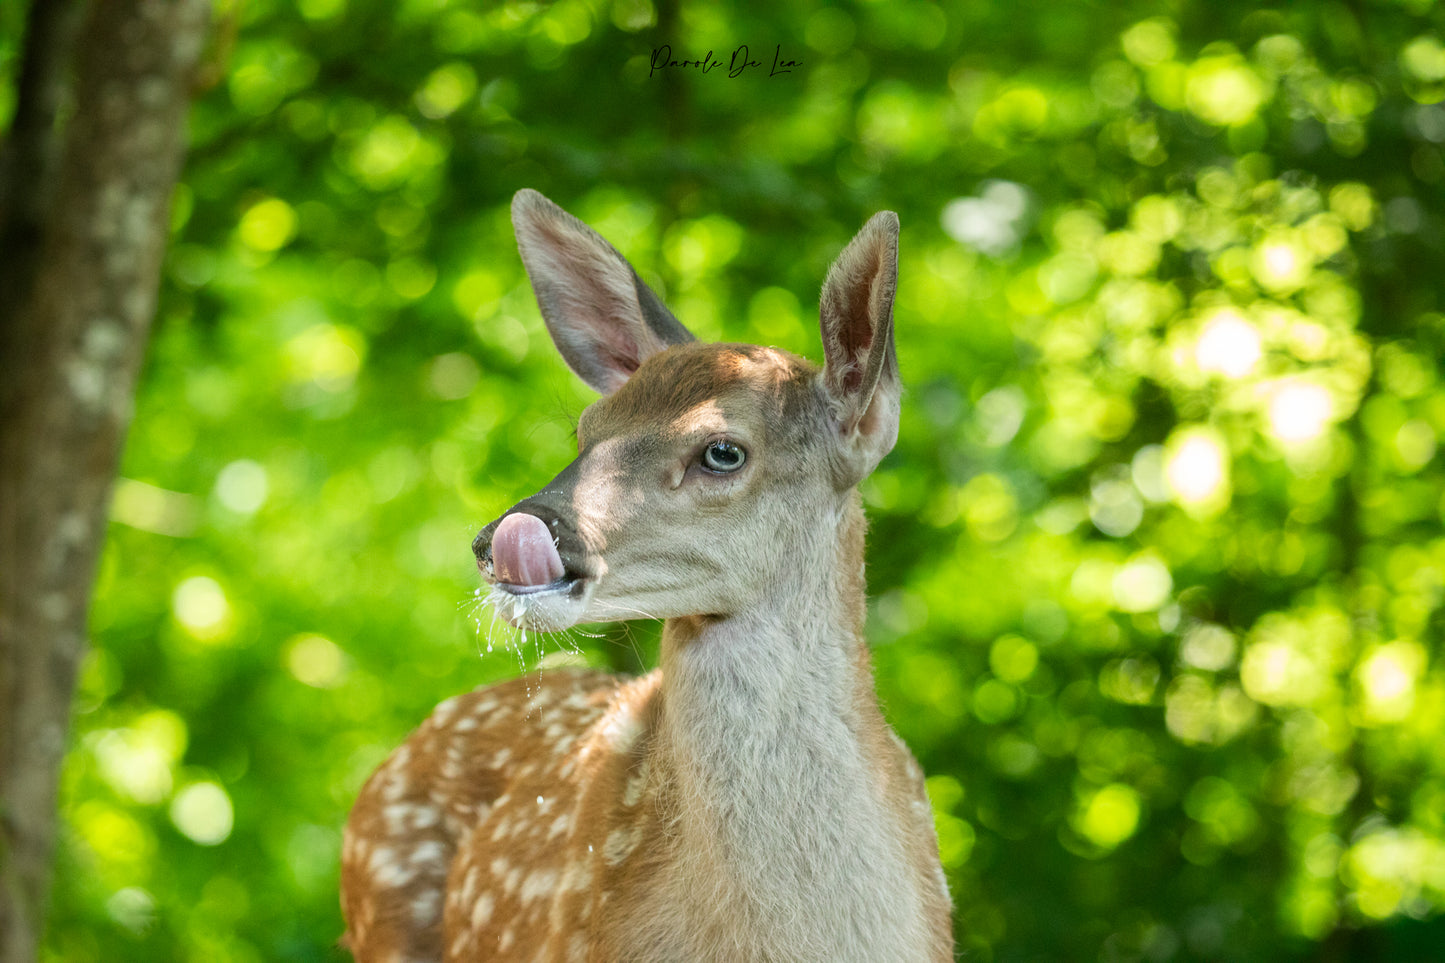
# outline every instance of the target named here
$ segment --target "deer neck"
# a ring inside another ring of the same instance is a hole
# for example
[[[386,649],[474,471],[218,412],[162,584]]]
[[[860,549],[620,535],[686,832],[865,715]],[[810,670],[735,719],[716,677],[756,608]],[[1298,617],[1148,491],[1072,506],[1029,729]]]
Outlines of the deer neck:
[[[841,514],[832,565],[795,565],[797,584],[783,585],[775,601],[727,618],[669,620],[664,628],[662,694],[657,746],[674,791],[676,830],[686,853],[683,887],[696,886],[712,919],[692,921],[702,931],[733,930],[741,948],[750,939],[771,948],[756,959],[891,960],[914,939],[900,921],[918,918],[905,904],[914,889],[904,865],[899,831],[883,801],[878,772],[887,735],[877,703],[863,637],[862,514],[853,498]]]
[[[698,739],[732,739],[796,729],[791,737],[808,740],[810,725],[826,720],[844,720],[856,731],[861,705],[877,710],[862,630],[864,617],[863,541],[865,521],[855,492],[850,494],[828,526],[827,537],[810,542],[802,532],[780,532],[779,543],[787,546],[791,560],[773,577],[771,594],[746,610],[726,616],[670,619],[664,624],[662,658],[665,724],[680,750]]]

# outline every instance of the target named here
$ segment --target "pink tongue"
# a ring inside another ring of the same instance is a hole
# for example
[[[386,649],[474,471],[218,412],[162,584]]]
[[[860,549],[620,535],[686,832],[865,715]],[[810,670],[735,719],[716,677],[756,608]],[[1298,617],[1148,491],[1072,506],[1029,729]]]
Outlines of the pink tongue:
[[[547,526],[537,517],[523,513],[515,513],[505,517],[499,524],[492,537],[492,554],[494,574],[498,581],[517,586],[536,587],[548,584],[564,575],[564,568]]]

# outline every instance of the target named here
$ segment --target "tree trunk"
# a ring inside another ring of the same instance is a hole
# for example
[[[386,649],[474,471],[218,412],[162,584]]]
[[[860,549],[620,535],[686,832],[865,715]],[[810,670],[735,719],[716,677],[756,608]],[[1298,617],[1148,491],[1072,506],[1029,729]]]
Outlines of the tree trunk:
[[[186,113],[209,19],[209,0],[102,0],[93,4],[34,0],[14,115],[0,178],[0,455],[0,963],[28,963],[38,956],[50,883],[58,775],[66,745],[72,691],[86,636],[89,597],[107,520],[109,498],[154,308],[172,195],[184,154]],[[73,111],[63,129],[57,125],[73,74]]]

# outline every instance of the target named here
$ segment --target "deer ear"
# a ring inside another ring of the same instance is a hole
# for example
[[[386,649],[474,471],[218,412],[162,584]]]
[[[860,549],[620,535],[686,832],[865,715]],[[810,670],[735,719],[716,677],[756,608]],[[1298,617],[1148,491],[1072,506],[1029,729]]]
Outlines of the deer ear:
[[[898,215],[885,210],[872,217],[832,265],[823,287],[820,305],[820,324],[825,356],[823,384],[839,432],[840,448],[838,454],[839,482],[852,485],[864,478],[892,448],[898,435],[901,389],[894,343],[892,309],[897,280]]]
[[[647,357],[670,346],[695,340],[693,336],[671,313],[621,254],[592,229],[534,190],[524,189],[515,194],[512,205],[512,218],[519,249],[551,338],[569,367],[585,382],[605,395],[617,390]]]

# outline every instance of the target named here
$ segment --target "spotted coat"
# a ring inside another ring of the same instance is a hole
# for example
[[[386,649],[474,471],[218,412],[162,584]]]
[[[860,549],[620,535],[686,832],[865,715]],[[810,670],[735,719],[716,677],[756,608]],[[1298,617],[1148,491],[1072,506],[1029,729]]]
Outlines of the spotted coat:
[[[655,801],[642,755],[643,717],[661,679],[658,673],[628,682],[597,671],[548,671],[449,699],[379,768],[363,789],[348,825],[343,847],[342,900],[349,926],[346,942],[360,963],[483,960],[487,959],[588,960],[588,924],[608,901],[608,885],[627,871],[640,841],[648,836]],[[615,819],[606,809],[632,809],[631,818]],[[608,834],[600,829],[614,822],[619,828]]]

